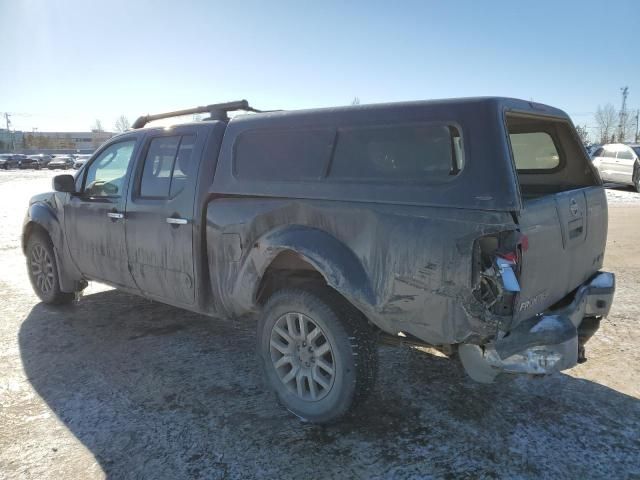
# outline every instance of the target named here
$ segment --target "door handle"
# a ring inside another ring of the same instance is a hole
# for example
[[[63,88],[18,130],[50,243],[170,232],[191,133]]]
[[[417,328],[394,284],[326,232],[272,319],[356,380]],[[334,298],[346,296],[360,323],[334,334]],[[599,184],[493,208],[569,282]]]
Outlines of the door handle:
[[[124,218],[124,214],[123,213],[115,212],[108,212],[107,215],[109,218],[114,219],[120,219]]]
[[[166,219],[166,223],[173,225],[183,225],[188,223],[188,220],[183,218],[167,217]]]

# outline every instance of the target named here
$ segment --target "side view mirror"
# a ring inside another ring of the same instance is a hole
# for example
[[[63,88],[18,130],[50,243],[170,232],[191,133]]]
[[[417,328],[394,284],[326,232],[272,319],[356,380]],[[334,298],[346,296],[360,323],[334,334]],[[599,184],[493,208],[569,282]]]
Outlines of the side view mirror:
[[[75,193],[75,179],[72,175],[66,174],[58,175],[53,178],[53,188],[56,192]]]

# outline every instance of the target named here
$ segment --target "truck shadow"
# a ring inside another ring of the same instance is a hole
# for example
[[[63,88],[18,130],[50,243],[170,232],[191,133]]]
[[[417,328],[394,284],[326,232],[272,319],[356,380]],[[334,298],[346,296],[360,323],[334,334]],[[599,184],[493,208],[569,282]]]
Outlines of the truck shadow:
[[[282,409],[263,387],[255,355],[254,326],[214,320],[112,290],[87,296],[77,305],[60,308],[37,304],[20,327],[19,342],[24,369],[34,388],[68,429],[91,451],[109,478],[186,478],[323,477],[541,477],[603,477],[620,478],[639,473],[637,453],[640,449],[640,401],[593,382],[562,375],[535,381],[525,379],[489,386],[472,383],[456,362],[408,349],[381,348],[379,382],[370,400],[339,425],[320,427],[304,424]]]

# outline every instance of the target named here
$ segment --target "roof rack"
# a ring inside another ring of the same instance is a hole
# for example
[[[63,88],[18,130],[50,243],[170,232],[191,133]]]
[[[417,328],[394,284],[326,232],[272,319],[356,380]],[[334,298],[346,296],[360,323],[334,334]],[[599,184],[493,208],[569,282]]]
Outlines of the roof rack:
[[[250,107],[247,100],[239,100],[230,102],[215,104],[170,112],[141,116],[132,124],[132,129],[138,129],[143,127],[148,123],[155,120],[200,113],[209,113],[211,116],[205,120],[214,120],[229,121],[227,113],[230,111],[242,110],[260,113],[261,111]]]

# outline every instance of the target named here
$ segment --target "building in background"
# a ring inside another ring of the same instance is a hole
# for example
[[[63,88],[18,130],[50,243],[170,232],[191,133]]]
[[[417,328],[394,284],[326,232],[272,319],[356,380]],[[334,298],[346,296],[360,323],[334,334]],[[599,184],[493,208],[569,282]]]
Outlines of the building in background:
[[[35,132],[12,131],[4,129],[0,129],[0,152],[33,153],[37,152],[54,153],[91,153],[103,143],[115,134],[111,132],[96,131],[84,132]]]

